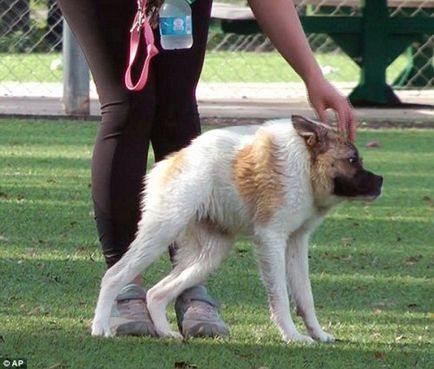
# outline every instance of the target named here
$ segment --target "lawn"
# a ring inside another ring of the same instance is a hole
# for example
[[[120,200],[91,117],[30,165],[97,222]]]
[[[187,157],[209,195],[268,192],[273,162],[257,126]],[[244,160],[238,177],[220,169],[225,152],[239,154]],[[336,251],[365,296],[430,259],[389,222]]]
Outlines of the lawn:
[[[300,82],[299,78],[293,70],[289,68],[280,55],[274,52],[259,53],[247,52],[239,52],[209,51],[206,56],[204,68],[201,77],[201,82]],[[0,54],[0,82],[61,82],[63,73],[61,62],[62,55],[58,53],[44,54],[32,53],[34,54]],[[359,69],[351,59],[340,53],[316,53],[316,57],[328,79],[335,82],[353,82],[358,80]],[[400,56],[388,69],[388,82],[392,82],[404,68],[406,64],[405,56]]]
[[[90,337],[89,327],[104,266],[95,232],[90,198],[89,169],[96,124],[89,122],[4,120],[0,121],[0,286],[0,357],[27,358],[29,368],[147,368],[221,369],[226,368],[258,369],[317,368],[349,369],[382,368],[434,368],[433,337],[434,308],[433,304],[434,174],[434,130],[361,130],[357,140],[367,167],[385,176],[384,195],[374,204],[355,202],[341,205],[325,221],[312,240],[310,261],[313,287],[319,319],[322,325],[340,340],[332,344],[303,345],[282,343],[276,329],[270,322],[265,294],[257,274],[251,244],[241,237],[228,259],[209,281],[209,288],[222,304],[221,313],[231,329],[230,339],[191,339],[185,343],[168,339],[130,338],[103,339]],[[166,257],[153,265],[145,277],[148,286],[159,279],[170,266]],[[369,149],[364,147],[369,140],[378,140],[381,147]],[[174,323],[174,313],[171,308],[168,315]]]

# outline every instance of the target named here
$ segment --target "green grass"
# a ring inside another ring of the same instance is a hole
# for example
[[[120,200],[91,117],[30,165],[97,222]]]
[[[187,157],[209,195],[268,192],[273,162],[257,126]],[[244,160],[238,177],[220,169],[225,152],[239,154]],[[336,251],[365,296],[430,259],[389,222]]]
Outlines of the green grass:
[[[296,74],[277,53],[261,53],[239,52],[235,53],[225,52],[215,52],[209,51],[206,56],[205,63],[201,77],[201,82],[301,82],[300,78]],[[62,67],[54,70],[49,69],[53,62],[61,58],[61,54],[56,53],[46,54],[0,54],[0,82],[62,82]],[[317,53],[316,57],[320,65],[331,71],[326,77],[330,80],[336,82],[354,82],[358,80],[359,69],[350,58],[342,54],[324,53]],[[404,68],[406,64],[405,56],[401,56],[388,68],[388,81],[392,82]]]
[[[240,238],[229,258],[209,281],[209,288],[222,304],[221,314],[231,328],[232,336],[226,340],[192,339],[185,343],[164,339],[130,338],[97,339],[90,336],[89,327],[104,266],[95,232],[90,197],[90,159],[96,128],[95,123],[7,120],[0,120],[0,357],[26,357],[30,368],[236,368],[257,369],[263,366],[270,369],[303,368],[418,368],[431,369],[434,361],[432,332],[434,312],[433,300],[434,178],[434,130],[382,130],[360,131],[358,141],[366,166],[385,176],[384,196],[372,204],[356,202],[343,205],[330,214],[313,239],[311,247],[311,274],[318,315],[322,325],[339,339],[337,343],[312,345],[284,344],[269,319],[265,293],[258,276],[250,243],[245,238]],[[167,258],[163,258],[146,273],[147,286],[153,284],[170,268]],[[379,140],[381,147],[367,150],[364,145],[371,139]],[[174,312],[170,309],[169,316],[174,323]]]
[[[23,54],[17,54],[10,53],[6,54],[0,54],[0,82],[62,82],[63,74],[63,67],[56,70],[51,70],[50,67],[54,61],[62,58],[61,53],[39,54],[41,53]]]

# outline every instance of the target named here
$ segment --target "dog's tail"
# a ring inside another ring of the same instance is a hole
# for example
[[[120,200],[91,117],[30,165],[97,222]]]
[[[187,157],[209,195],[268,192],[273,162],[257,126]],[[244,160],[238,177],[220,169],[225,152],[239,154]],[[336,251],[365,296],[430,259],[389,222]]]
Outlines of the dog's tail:
[[[128,250],[119,261],[108,270],[104,279],[108,274],[111,279],[116,278],[122,286],[127,283],[144,270],[167,250],[168,246],[175,241],[184,226],[180,221],[169,217],[163,220],[160,219],[157,221],[158,216],[148,212],[143,215],[138,232],[135,239],[130,245]]]

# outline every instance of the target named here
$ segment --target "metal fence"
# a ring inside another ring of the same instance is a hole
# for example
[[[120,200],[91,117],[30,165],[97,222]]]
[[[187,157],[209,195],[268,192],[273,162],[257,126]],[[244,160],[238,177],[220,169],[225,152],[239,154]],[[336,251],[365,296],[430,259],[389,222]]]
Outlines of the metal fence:
[[[406,52],[407,64],[404,70],[399,70],[400,74],[395,78],[395,83],[403,88],[430,89],[434,89],[434,66],[433,62],[434,46],[434,35],[425,34],[421,35],[420,39],[411,46]],[[396,2],[397,6],[389,9],[392,17],[398,16],[415,17],[430,17],[434,23],[434,0],[421,1],[414,7],[411,6],[411,1]]]
[[[59,85],[62,81],[62,17],[55,0],[0,0],[0,86],[3,95],[33,95],[46,96],[60,93]]]
[[[62,44],[62,17],[54,0],[0,0],[0,95],[37,96],[61,96],[63,91],[62,82],[63,67]],[[261,34],[226,34],[211,29],[209,36],[208,51],[199,89],[199,96],[210,94],[217,97],[224,95],[232,97],[245,95],[247,86],[250,94],[254,95],[266,83],[270,85],[285,85],[299,84],[300,80],[286,65],[265,36]],[[434,89],[433,57],[434,35],[423,35],[397,59],[387,70],[387,81],[399,88],[422,92],[427,89]],[[309,34],[308,39],[325,75],[339,86],[351,88],[358,84],[359,68],[337,45],[327,34]],[[359,0],[296,0],[298,12],[302,15],[352,16],[360,15],[361,7]],[[389,0],[389,16],[422,17],[430,17],[434,20],[434,0],[419,1],[411,0]],[[225,0],[232,3],[245,4],[245,1]]]

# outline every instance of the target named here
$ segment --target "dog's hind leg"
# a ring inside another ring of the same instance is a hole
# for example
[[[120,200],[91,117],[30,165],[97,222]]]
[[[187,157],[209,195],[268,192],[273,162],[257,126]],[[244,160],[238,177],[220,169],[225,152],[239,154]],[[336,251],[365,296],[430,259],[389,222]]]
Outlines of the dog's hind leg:
[[[210,273],[217,268],[226,255],[232,245],[233,240],[232,236],[214,229],[206,228],[209,226],[197,225],[189,228],[193,233],[187,232],[178,246],[176,258],[176,266],[170,274],[150,289],[147,294],[147,306],[149,311],[158,335],[163,336],[177,337],[181,334],[172,330],[166,316],[166,307],[168,303],[174,299],[185,290],[205,280]]]
[[[293,233],[288,240],[286,255],[286,261],[288,284],[293,299],[296,305],[298,313],[304,321],[310,336],[319,341],[324,342],[330,342],[334,341],[334,337],[328,333],[324,332],[319,323],[315,312],[314,301],[309,278],[308,253],[308,247],[309,233],[302,228]]]
[[[283,338],[287,342],[293,341],[310,343],[314,342],[311,337],[300,334],[297,330],[292,319],[290,311],[288,291],[286,281],[285,253],[286,247],[286,240],[284,236],[273,232],[262,231],[256,234],[255,243],[259,266],[267,292],[272,320],[277,326]]]
[[[168,245],[175,241],[181,231],[186,225],[179,220],[183,218],[168,217],[164,220],[152,213],[144,213],[136,238],[132,243],[127,251],[120,260],[107,271],[102,279],[100,292],[92,326],[92,335],[98,336],[102,335],[107,336],[112,336],[109,326],[109,319],[113,303],[121,288],[144,270],[155,260],[167,250]]]

